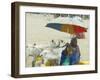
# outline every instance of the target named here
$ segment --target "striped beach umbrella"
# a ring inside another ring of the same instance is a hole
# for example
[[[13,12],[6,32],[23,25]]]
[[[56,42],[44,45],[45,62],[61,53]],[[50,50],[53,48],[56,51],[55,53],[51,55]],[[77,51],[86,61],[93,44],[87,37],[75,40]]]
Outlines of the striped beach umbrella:
[[[47,27],[58,30],[64,32],[71,34],[76,34],[80,33],[87,32],[87,28],[82,27],[78,25],[73,24],[69,24],[55,23],[49,23],[45,26]]]

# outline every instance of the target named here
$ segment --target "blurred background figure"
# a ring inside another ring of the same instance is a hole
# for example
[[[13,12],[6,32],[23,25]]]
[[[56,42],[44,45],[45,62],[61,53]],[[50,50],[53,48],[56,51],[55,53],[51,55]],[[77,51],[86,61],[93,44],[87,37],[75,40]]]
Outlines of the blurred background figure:
[[[52,48],[55,48],[56,46],[56,42],[53,40],[52,40],[50,45],[51,45]]]

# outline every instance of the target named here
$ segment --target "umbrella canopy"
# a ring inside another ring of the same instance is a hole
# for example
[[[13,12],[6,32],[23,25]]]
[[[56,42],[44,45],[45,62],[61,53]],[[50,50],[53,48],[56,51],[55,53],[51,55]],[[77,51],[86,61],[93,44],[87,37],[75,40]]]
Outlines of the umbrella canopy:
[[[80,26],[86,28],[88,27],[88,23],[85,23],[88,21],[83,20],[81,17],[77,16],[73,17],[59,17],[50,21],[49,23],[55,23],[68,24]]]
[[[72,34],[83,33],[83,32],[87,32],[87,28],[82,27],[77,25],[72,24],[68,24],[54,23],[49,23],[45,26],[47,27],[55,29],[60,31],[65,32]]]

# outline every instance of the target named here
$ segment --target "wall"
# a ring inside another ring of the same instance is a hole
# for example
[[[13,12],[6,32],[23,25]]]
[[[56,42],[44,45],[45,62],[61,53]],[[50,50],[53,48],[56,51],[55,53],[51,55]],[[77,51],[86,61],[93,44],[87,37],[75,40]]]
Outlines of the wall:
[[[11,72],[10,74],[11,60],[10,61],[11,57],[11,2],[16,1],[14,0],[1,0],[0,5],[0,11],[1,9],[0,14],[0,55],[1,53],[0,60],[0,80],[17,80],[11,77],[10,76]],[[46,79],[51,80],[81,80],[79,79],[84,80],[91,80],[91,79],[95,80],[99,80],[100,78],[100,70],[99,68],[99,73],[97,74],[92,74],[76,75],[61,76],[49,77],[43,77],[35,78],[17,79],[20,80],[48,80]],[[99,0],[37,0],[39,1],[35,0],[28,0],[31,2],[35,2],[48,3],[66,4],[86,5],[92,6],[95,5],[93,6],[98,6],[99,10],[100,9],[100,5],[99,7],[100,3]],[[100,20],[100,16],[98,16],[98,23]],[[100,63],[98,62],[98,67],[100,67]],[[100,37],[99,36],[98,41],[100,41]],[[29,1],[27,0],[21,0],[22,1]],[[100,29],[99,29],[98,28],[99,35],[100,33],[99,31]],[[17,1],[21,1],[19,0],[17,0]],[[97,55],[100,56],[100,54]],[[99,12],[98,15],[100,12],[100,10]],[[99,51],[98,54],[100,51],[100,49]],[[99,61],[100,61],[100,59],[98,60]],[[99,45],[98,47],[100,47]]]

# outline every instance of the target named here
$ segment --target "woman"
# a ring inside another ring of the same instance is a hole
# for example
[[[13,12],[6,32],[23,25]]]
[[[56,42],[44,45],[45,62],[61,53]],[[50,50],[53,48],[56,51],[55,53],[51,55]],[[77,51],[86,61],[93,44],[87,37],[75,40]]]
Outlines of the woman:
[[[70,65],[78,64],[80,60],[80,51],[79,47],[77,43],[77,38],[75,37],[76,38],[72,38],[70,44],[73,50],[71,55],[70,56]]]

